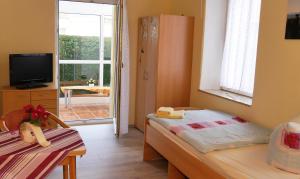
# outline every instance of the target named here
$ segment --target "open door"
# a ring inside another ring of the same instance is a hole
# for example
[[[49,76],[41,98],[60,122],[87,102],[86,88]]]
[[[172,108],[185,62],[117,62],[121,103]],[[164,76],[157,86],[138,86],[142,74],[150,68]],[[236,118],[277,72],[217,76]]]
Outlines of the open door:
[[[65,111],[69,114],[69,119],[72,120],[69,112],[74,112],[72,107],[77,104],[82,105],[89,100],[93,102],[97,101],[94,97],[98,95],[107,95],[110,102],[108,106],[109,112],[105,118],[110,119],[114,126],[116,135],[124,134],[128,132],[129,105],[129,49],[128,22],[126,8],[126,0],[58,0],[59,4],[59,31],[58,35],[59,55],[59,74],[60,104],[61,108],[59,117],[63,119],[67,116],[63,116]],[[85,124],[88,124],[84,117],[78,120]],[[73,115],[78,117],[79,115]]]
[[[60,111],[59,109],[60,118],[71,125],[112,123],[116,116],[115,99],[115,87],[119,87],[116,83],[116,77],[117,53],[119,48],[117,39],[119,19],[119,4],[115,1],[101,0],[97,1],[79,0],[69,1],[59,0],[58,17],[58,22],[59,28],[58,32],[59,70],[59,93],[60,91],[59,101]]]
[[[115,103],[115,116],[114,120],[115,128],[115,133],[117,136],[122,135],[128,133],[129,109],[129,105],[130,83],[130,69],[129,46],[129,41],[128,20],[127,13],[126,0],[119,0],[117,7],[118,18],[117,23],[117,38],[116,42],[117,42],[116,60],[115,71],[116,69],[115,76],[115,98],[116,96]]]

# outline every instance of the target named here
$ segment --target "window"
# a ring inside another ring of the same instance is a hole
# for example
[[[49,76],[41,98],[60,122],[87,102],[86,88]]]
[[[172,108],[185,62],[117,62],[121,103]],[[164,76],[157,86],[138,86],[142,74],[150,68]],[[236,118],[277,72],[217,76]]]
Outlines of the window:
[[[259,24],[260,14],[261,0],[229,0],[228,6],[227,17],[227,21],[225,41],[222,64],[221,69],[221,74],[220,85],[222,89],[252,97],[253,93],[254,85],[255,71],[257,50],[258,38]]]
[[[252,100],[254,85],[256,61],[260,14],[261,0],[208,0],[205,5],[204,37],[203,46],[201,70],[200,90],[210,93],[249,105],[252,105]]]
[[[115,6],[105,4],[81,3],[77,2],[59,1],[60,10],[59,15],[59,48],[60,58],[59,62],[60,66],[60,80],[63,85],[71,84],[76,85],[86,85],[86,81],[91,78],[96,80],[96,85],[103,86],[110,86],[111,82],[111,70],[113,47],[114,24],[115,16],[114,18]],[[99,0],[96,2],[118,2],[113,0]]]

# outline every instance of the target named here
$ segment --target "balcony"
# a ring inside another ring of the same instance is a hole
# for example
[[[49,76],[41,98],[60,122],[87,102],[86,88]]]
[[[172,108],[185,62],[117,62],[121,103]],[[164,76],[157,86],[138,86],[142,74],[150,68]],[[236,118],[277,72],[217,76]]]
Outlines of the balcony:
[[[69,2],[64,2],[60,4],[59,23],[59,44],[60,88],[60,93],[59,108],[60,118],[65,121],[82,121],[111,118],[113,111],[111,88],[112,58],[114,51],[113,45],[114,19],[114,10],[113,6],[105,5],[91,11],[91,8],[85,8]],[[101,13],[96,9],[102,9]]]

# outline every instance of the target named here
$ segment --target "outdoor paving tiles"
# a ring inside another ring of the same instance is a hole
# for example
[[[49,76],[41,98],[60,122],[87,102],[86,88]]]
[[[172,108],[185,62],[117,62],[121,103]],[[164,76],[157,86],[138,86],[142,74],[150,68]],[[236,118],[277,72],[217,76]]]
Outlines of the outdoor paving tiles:
[[[80,120],[99,119],[108,118],[110,114],[109,109],[110,108],[109,104],[105,105],[101,104],[87,104],[83,105],[72,105],[68,108],[62,105],[59,110],[60,112],[60,118],[64,121],[73,121]]]

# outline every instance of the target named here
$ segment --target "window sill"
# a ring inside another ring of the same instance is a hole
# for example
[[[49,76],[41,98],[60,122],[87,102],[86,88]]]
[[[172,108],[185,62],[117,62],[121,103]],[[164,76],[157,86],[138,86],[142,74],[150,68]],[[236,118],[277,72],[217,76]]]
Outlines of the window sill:
[[[253,105],[252,104],[252,98],[237,94],[226,91],[221,90],[207,89],[205,90],[200,90],[200,91],[210,94],[220,97],[236,102],[249,106]]]

